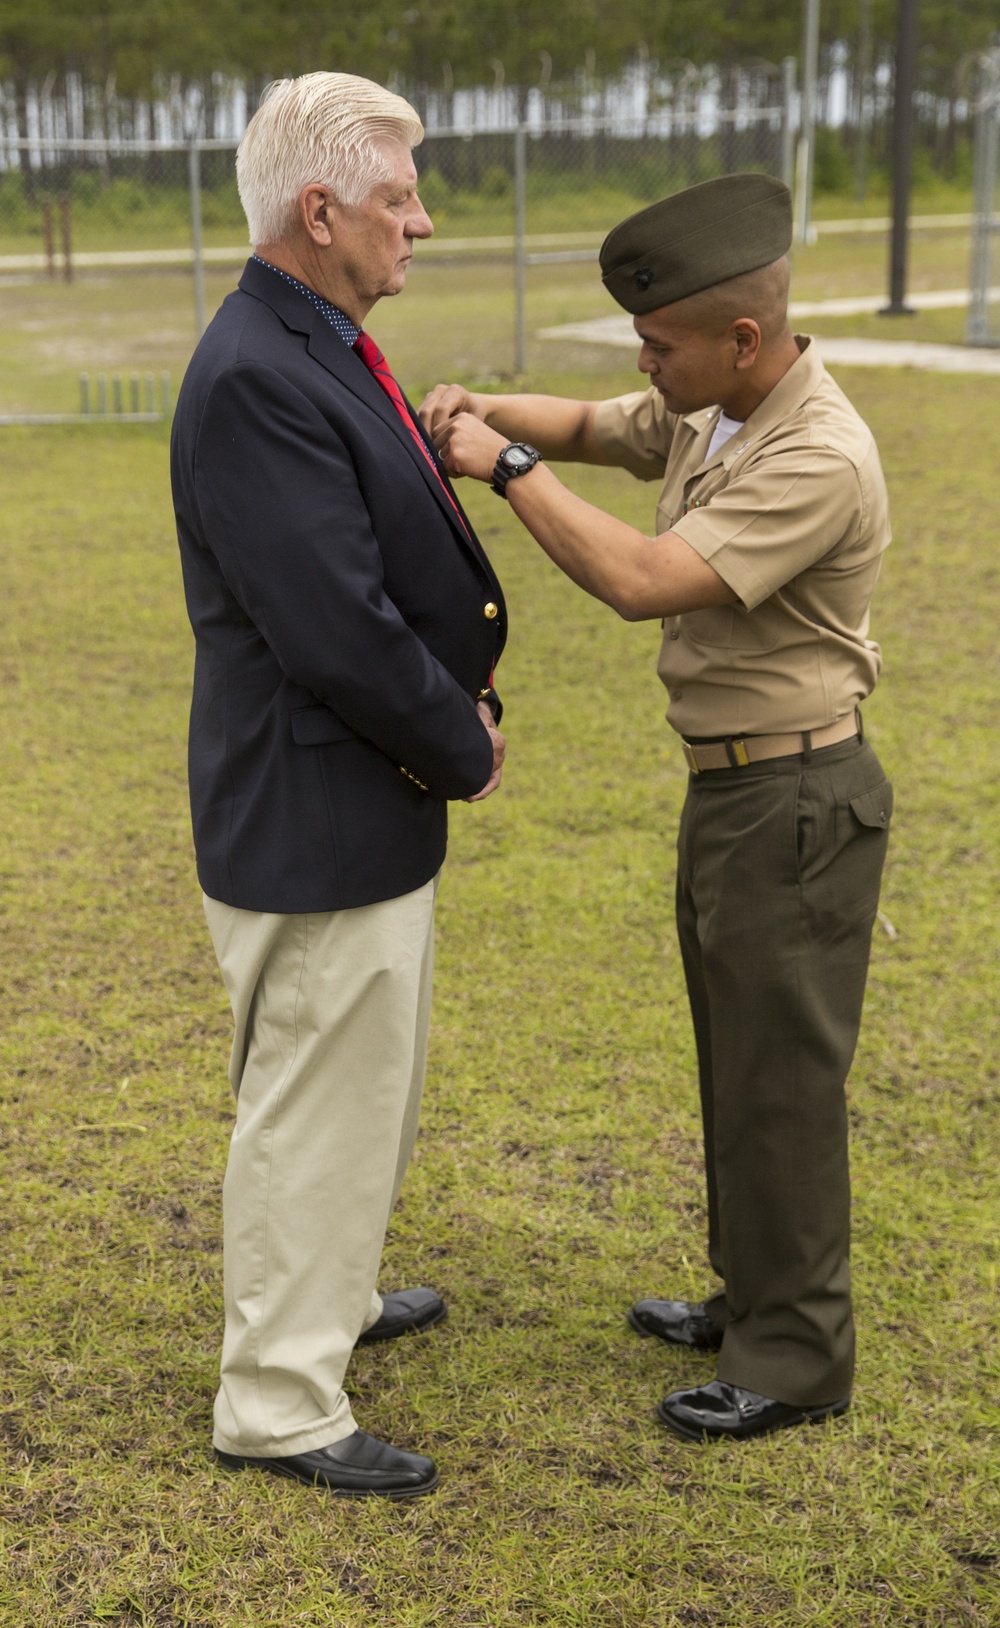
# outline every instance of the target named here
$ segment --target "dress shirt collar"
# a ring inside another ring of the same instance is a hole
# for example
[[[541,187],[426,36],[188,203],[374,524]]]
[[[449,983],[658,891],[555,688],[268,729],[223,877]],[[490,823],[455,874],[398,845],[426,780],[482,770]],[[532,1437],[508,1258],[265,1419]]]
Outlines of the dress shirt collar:
[[[303,295],[333,328],[346,345],[353,348],[361,331],[345,313],[304,284],[255,254],[251,258],[258,264],[265,267]]]

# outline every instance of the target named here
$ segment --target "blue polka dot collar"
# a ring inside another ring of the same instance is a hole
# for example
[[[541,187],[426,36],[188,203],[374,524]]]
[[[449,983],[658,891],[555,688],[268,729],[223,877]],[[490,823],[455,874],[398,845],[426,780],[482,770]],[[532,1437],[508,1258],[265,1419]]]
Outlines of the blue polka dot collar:
[[[302,294],[335,330],[341,339],[350,347],[354,346],[361,331],[341,310],[299,281],[255,254],[251,257],[258,264],[265,267]]]

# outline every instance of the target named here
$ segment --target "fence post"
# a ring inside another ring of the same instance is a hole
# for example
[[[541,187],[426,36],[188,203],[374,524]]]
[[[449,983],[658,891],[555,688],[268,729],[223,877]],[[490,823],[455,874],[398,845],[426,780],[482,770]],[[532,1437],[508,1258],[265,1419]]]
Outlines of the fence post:
[[[189,145],[189,180],[195,311],[196,338],[200,339],[205,329],[205,299],[200,170],[200,150],[197,136],[192,136]]]
[[[526,126],[520,121],[515,130],[514,149],[515,216],[515,373],[522,376],[526,367],[525,316],[526,208]]]
[[[795,183],[795,128],[793,120],[793,104],[796,88],[796,59],[792,56],[786,56],[782,63],[782,95],[783,99],[782,122],[782,179],[791,192]]]
[[[1000,224],[994,222],[994,201],[1000,151],[1000,77],[986,58],[981,58],[974,83],[975,111],[973,159],[974,211],[969,274],[970,298],[967,312],[966,341],[968,345],[988,345],[991,341],[988,306],[991,262],[992,235]]]

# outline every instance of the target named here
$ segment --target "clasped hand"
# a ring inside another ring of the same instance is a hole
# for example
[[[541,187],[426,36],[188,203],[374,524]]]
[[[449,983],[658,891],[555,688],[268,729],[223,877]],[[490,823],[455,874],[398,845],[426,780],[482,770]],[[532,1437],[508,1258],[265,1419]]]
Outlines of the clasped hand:
[[[470,803],[482,800],[489,796],[500,784],[506,748],[505,740],[496,727],[491,710],[485,701],[479,701],[477,705],[477,711],[490,737],[493,748],[493,766],[490,777],[482,789],[464,800]]]

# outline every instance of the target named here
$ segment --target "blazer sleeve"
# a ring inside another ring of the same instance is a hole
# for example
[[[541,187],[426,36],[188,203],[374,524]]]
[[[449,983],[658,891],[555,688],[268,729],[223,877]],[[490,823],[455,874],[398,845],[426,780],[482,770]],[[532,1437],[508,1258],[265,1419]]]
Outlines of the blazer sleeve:
[[[280,373],[257,363],[237,363],[214,381],[199,425],[195,457],[195,490],[205,537],[234,596],[265,639],[288,678],[312,691],[354,730],[441,798],[464,798],[483,788],[492,770],[492,745],[474,704],[403,619],[384,589],[381,555],[349,452],[319,410]]]

